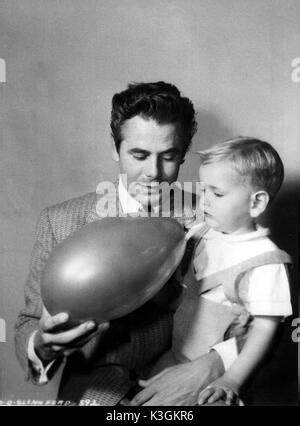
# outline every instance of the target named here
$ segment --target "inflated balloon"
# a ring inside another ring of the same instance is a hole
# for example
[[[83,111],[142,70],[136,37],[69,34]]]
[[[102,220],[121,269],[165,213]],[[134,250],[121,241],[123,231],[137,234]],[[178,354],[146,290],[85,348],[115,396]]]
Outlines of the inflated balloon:
[[[173,273],[183,257],[185,246],[185,235],[182,228],[176,220],[171,218],[136,218],[126,217],[124,218],[106,218],[86,225],[59,244],[51,254],[47,263],[43,274],[41,290],[43,301],[48,312],[52,315],[62,312],[68,312],[71,320],[82,321],[90,319],[100,322],[117,318],[129,313],[141,306],[159,291]]]

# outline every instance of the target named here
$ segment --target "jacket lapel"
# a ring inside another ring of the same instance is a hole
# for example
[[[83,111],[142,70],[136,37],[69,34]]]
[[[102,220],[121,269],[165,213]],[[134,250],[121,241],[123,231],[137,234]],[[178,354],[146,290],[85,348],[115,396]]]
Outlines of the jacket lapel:
[[[122,211],[119,199],[118,186],[118,182],[114,182],[113,185],[114,189],[104,194],[105,195],[96,193],[96,196],[92,207],[88,213],[86,219],[86,223],[91,223],[102,219],[107,216],[107,212],[109,211],[111,216],[119,216],[119,213]]]

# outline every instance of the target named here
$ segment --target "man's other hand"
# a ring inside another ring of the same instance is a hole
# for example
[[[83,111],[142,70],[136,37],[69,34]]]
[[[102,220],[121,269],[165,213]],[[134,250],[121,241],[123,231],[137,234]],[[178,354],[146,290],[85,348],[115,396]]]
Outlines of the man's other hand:
[[[42,318],[39,323],[39,328],[34,337],[34,345],[35,351],[40,360],[46,365],[55,359],[64,356],[69,356],[85,344],[92,338],[108,329],[110,323],[103,323],[99,325],[92,321],[87,321],[69,328],[67,328],[69,317],[67,313],[60,313],[54,316],[50,315],[44,307]]]
[[[136,406],[142,405],[149,406],[180,406],[197,405],[199,392],[203,389],[210,383],[225,373],[223,363],[216,351],[213,350],[208,353],[192,361],[167,368],[155,376],[147,380],[142,380],[138,382],[144,389],[137,394],[131,402],[131,405]]]

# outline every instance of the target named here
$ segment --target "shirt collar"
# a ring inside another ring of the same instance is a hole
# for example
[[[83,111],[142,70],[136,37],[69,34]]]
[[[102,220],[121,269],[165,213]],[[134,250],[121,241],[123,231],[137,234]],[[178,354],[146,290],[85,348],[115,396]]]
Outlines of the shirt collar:
[[[269,228],[266,228],[258,224],[256,226],[256,230],[253,231],[245,234],[225,234],[215,230],[211,229],[207,232],[204,238],[208,240],[210,239],[214,239],[218,238],[228,243],[241,242],[258,239],[258,238],[267,237],[270,233],[270,232]]]
[[[119,177],[118,189],[119,199],[123,214],[131,214],[140,212],[145,210],[144,206],[129,194],[129,193],[125,187],[122,180],[121,175]],[[153,211],[154,213],[158,213],[159,209],[159,205],[153,207]]]
[[[119,177],[118,190],[119,195],[119,199],[123,213],[126,214],[135,213],[139,212],[142,208],[142,207],[141,203],[140,203],[129,194],[124,185],[122,181],[121,177]]]

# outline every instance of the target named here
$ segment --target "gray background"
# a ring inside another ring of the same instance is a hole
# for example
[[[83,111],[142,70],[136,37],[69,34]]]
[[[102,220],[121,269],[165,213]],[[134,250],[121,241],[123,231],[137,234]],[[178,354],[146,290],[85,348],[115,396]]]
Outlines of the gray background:
[[[74,0],[1,0],[0,5],[0,56],[6,60],[8,82],[0,84],[1,210],[0,318],[4,318],[7,326],[7,343],[1,343],[0,399],[46,399],[55,397],[58,378],[43,388],[24,383],[23,375],[14,355],[13,324],[23,302],[23,287],[28,268],[37,217],[42,207],[94,190],[101,179],[115,179],[117,169],[111,160],[109,121],[111,96],[132,81],[150,81],[163,80],[173,82],[193,101],[198,114],[199,130],[194,140],[193,150],[231,136],[250,135],[269,140],[278,150],[286,166],[286,181],[280,197],[273,209],[272,223],[278,243],[296,256],[297,195],[300,181],[299,154],[299,111],[300,85],[291,81],[291,61],[300,55],[300,4],[297,0]],[[295,392],[294,371],[286,368],[298,362],[288,336],[286,353],[285,378],[287,393]],[[190,155],[181,171],[181,180],[197,179],[197,157]],[[294,400],[290,394],[287,404]]]

